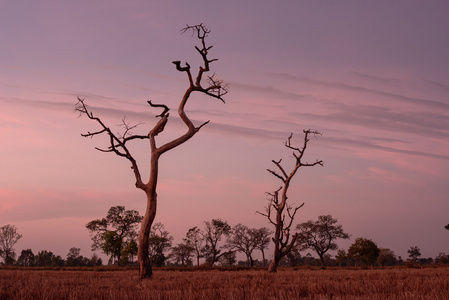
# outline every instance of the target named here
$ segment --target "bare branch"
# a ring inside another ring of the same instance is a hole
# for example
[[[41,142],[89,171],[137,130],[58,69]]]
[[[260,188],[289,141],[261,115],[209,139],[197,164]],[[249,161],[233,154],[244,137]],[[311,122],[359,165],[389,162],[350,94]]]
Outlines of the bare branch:
[[[165,114],[158,122],[153,128],[150,132],[150,140],[152,136],[153,138],[163,131],[168,120],[169,114]]]
[[[94,137],[92,136],[97,135],[102,133],[106,131],[106,129],[103,129],[103,130],[96,132],[93,133],[89,132],[86,134],[81,134],[81,136],[86,137]]]
[[[112,149],[106,150],[96,147],[95,148],[95,149],[101,152],[113,152],[113,150]]]
[[[283,178],[284,179],[282,179],[285,184],[286,181],[289,177],[282,166],[280,164],[282,160],[281,158],[279,161],[272,160],[272,161],[279,169],[282,173],[284,177]],[[278,175],[276,176],[281,178],[282,178],[282,177]],[[271,173],[274,175],[273,173],[276,173],[274,172]]]
[[[108,149],[103,149],[96,147],[95,149],[101,152],[113,152],[119,156],[127,158],[131,163],[131,168],[133,169],[136,180],[136,186],[144,189],[144,185],[141,179],[141,177],[136,161],[131,154],[126,145],[126,141],[127,142],[134,139],[143,139],[148,138],[148,136],[130,135],[130,130],[138,126],[139,124],[131,126],[125,122],[125,119],[122,120],[123,124],[120,124],[125,127],[125,132],[121,135],[115,135],[98,117],[94,117],[93,113],[89,110],[83,99],[78,97],[78,101],[75,106],[75,111],[79,112],[80,116],[85,115],[90,119],[96,121],[102,128],[101,130],[94,132],[89,132],[86,134],[82,134],[83,137],[91,137],[105,133],[109,136],[109,145]]]
[[[204,123],[197,127],[196,126],[196,131],[198,131],[204,126],[206,125],[211,121],[209,120],[205,122]]]
[[[280,179],[284,182],[285,182],[285,178],[278,174],[276,172],[269,169],[266,170],[276,177]]]
[[[296,214],[299,209],[303,207],[305,203],[302,203],[300,206],[296,207],[293,211],[293,213],[291,213],[291,209],[290,205],[287,209],[287,212],[289,216],[290,221],[289,222],[287,226],[284,227],[288,229],[290,228],[292,224]]]
[[[150,99],[149,101],[147,101],[150,106],[155,107],[163,107],[164,109],[164,111],[160,114],[155,116],[157,117],[161,117],[161,118],[165,116],[165,115],[170,109],[164,104],[153,104]]]
[[[291,140],[293,136],[293,134],[292,132],[285,143],[285,146],[291,149],[300,152],[298,153],[302,153],[302,152],[299,148],[291,146]]]
[[[209,86],[208,88],[204,89],[204,92],[208,95],[215,98],[219,99],[224,103],[225,103],[224,99],[222,97],[228,93],[228,84],[223,85],[223,81],[214,78],[215,74],[211,75],[213,76],[208,76],[207,82]]]
[[[195,46],[195,48],[201,56],[203,60],[203,66],[200,66],[196,77],[194,83],[192,76],[190,72],[190,66],[186,62],[186,67],[181,67],[181,61],[174,61],[173,63],[175,64],[178,71],[187,72],[189,78],[190,86],[193,90],[199,91],[214,98],[216,98],[224,102],[223,96],[227,94],[229,89],[228,84],[224,84],[222,80],[215,79],[215,74],[207,78],[207,82],[208,87],[203,88],[201,84],[202,78],[204,73],[210,71],[210,63],[217,61],[219,59],[209,59],[208,56],[209,51],[213,46],[206,46],[206,38],[211,31],[208,29],[202,24],[192,26],[188,25],[180,31],[184,33],[188,31],[192,31],[192,35],[196,33],[197,37],[201,42],[201,47]]]

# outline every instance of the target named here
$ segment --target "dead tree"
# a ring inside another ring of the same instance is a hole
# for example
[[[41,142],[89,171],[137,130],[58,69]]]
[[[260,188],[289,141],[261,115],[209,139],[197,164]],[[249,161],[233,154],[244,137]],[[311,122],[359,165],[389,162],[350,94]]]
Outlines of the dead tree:
[[[156,191],[158,180],[159,157],[166,152],[182,144],[194,136],[208,121],[198,126],[194,125],[185,112],[185,107],[192,94],[196,92],[207,95],[224,102],[223,96],[227,94],[229,88],[220,80],[216,79],[214,75],[206,76],[205,73],[210,71],[210,64],[216,60],[208,57],[211,46],[206,46],[206,39],[211,31],[202,24],[191,26],[187,25],[181,32],[191,31],[199,39],[201,46],[194,46],[202,59],[202,63],[196,75],[187,62],[183,65],[178,61],[172,61],[178,71],[186,74],[189,84],[178,106],[178,114],[188,129],[186,133],[160,146],[156,146],[156,136],[164,131],[169,118],[169,108],[163,104],[155,104],[150,101],[147,103],[154,108],[163,108],[163,112],[155,117],[160,118],[156,125],[145,135],[134,135],[130,132],[138,125],[131,126],[123,120],[124,133],[116,134],[97,117],[90,110],[83,99],[78,98],[75,110],[81,115],[85,115],[100,125],[100,130],[81,135],[85,137],[91,137],[102,134],[109,135],[109,145],[106,149],[95,148],[103,152],[111,152],[126,159],[130,162],[136,181],[135,186],[146,193],[147,204],[139,235],[138,255],[139,275],[141,279],[152,277],[152,266],[149,257],[149,238],[151,227],[155,218],[157,206],[157,195]],[[131,141],[149,139],[150,149],[150,169],[149,178],[147,182],[142,179],[137,162],[131,153],[128,146]]]
[[[266,193],[270,196],[268,205],[265,208],[265,213],[258,213],[268,218],[269,222],[274,225],[275,229],[274,236],[272,240],[274,244],[274,252],[273,259],[270,264],[268,270],[270,272],[276,272],[281,259],[289,253],[293,247],[297,238],[297,234],[291,234],[290,230],[296,214],[299,209],[305,204],[295,207],[290,206],[287,202],[287,193],[292,179],[300,167],[323,165],[323,161],[317,160],[313,163],[307,163],[302,161],[305,152],[308,145],[310,135],[322,135],[317,131],[313,131],[309,130],[304,130],[304,141],[301,148],[291,145],[292,133],[284,144],[288,149],[293,150],[293,154],[295,161],[292,171],[288,173],[281,164],[282,158],[279,161],[271,160],[279,170],[277,172],[267,168],[267,171],[282,181],[283,185],[278,189],[272,193]]]

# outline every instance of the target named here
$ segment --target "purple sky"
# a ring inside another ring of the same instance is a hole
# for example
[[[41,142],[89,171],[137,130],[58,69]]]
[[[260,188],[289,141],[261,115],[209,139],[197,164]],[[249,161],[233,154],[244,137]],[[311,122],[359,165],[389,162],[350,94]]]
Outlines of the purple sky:
[[[206,97],[191,98],[187,111],[196,124],[211,120],[193,139],[162,157],[157,222],[162,222],[178,244],[188,229],[213,218],[221,218],[233,225],[240,223],[253,227],[269,226],[266,219],[254,213],[266,205],[266,193],[279,187],[280,182],[265,170],[274,166],[270,160],[282,158],[288,170],[293,162],[283,143],[291,131],[299,144],[303,129],[319,130],[324,136],[310,140],[307,160],[323,159],[324,167],[304,168],[296,175],[289,194],[291,204],[306,204],[297,214],[297,223],[331,213],[351,236],[351,240],[338,243],[345,250],[358,237],[371,238],[380,247],[389,248],[405,258],[410,246],[419,246],[424,257],[435,257],[441,252],[449,253],[449,232],[443,228],[449,223],[449,34],[449,2],[442,1],[282,1],[221,1],[213,4],[209,1],[46,1],[3,1],[0,10],[0,226],[13,223],[24,236],[16,246],[16,252],[29,248],[35,253],[45,249],[65,257],[71,247],[81,247],[83,255],[90,256],[90,237],[84,225],[94,219],[104,217],[111,206],[121,205],[144,212],[146,195],[134,187],[134,178],[127,161],[113,155],[98,152],[93,148],[107,145],[107,138],[84,139],[79,134],[97,129],[96,124],[72,112],[78,96],[84,98],[96,114],[113,127],[126,115],[127,121],[144,122],[134,133],[146,133],[156,120],[155,113],[145,102],[150,99],[175,109],[187,84],[185,74],[179,73],[171,62],[175,60],[187,61],[194,67],[199,61],[194,46],[198,41],[189,34],[179,35],[182,26],[204,22],[210,29],[211,58],[219,58],[212,66],[213,71],[231,86],[226,105]],[[174,112],[158,143],[166,141],[184,129]],[[142,169],[147,173],[149,147],[145,141],[135,150]]]

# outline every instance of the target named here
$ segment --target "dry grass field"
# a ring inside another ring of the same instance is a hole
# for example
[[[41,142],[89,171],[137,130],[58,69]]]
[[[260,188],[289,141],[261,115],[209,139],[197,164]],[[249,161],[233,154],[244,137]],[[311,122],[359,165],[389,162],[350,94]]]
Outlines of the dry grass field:
[[[322,270],[318,269],[281,270],[276,274],[269,274],[263,270],[244,270],[238,271],[206,270],[184,271],[156,270],[152,280],[138,280],[137,270],[129,270],[111,271],[106,269],[88,270],[54,270],[0,269],[0,299],[165,299],[433,299],[449,299],[449,267],[431,268],[341,269]]]

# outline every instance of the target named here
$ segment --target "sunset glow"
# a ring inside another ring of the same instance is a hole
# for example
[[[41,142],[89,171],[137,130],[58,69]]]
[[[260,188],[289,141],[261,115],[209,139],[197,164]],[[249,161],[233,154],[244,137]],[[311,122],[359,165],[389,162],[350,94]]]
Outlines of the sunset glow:
[[[212,73],[230,84],[230,92],[225,97],[226,103],[202,96],[190,99],[186,109],[196,126],[210,120],[191,140],[161,157],[157,221],[162,223],[174,238],[174,244],[181,242],[187,230],[213,218],[227,220],[231,226],[241,222],[250,227],[270,226],[267,219],[255,213],[267,204],[266,193],[279,188],[279,181],[265,170],[273,167],[272,160],[282,159],[287,169],[293,164],[290,151],[283,144],[292,131],[294,143],[302,143],[303,129],[317,130],[323,134],[310,141],[306,161],[324,160],[324,167],[302,168],[294,179],[288,195],[292,204],[306,203],[297,214],[297,224],[330,213],[352,237],[338,244],[345,250],[358,237],[368,238],[406,259],[409,246],[419,246],[423,257],[435,257],[441,252],[449,253],[449,232],[443,228],[449,223],[449,74],[448,1],[291,1],[287,2],[265,1],[225,1],[213,3],[206,1],[3,1],[0,11],[0,183],[0,226],[13,223],[23,237],[15,247],[17,255],[23,249],[48,250],[64,258],[71,247],[80,247],[84,256],[91,256],[89,234],[85,226],[91,220],[104,217],[110,207],[118,205],[144,212],[146,195],[134,186],[135,181],[128,161],[112,154],[96,151],[94,147],[108,147],[107,137],[81,138],[81,133],[98,130],[97,124],[73,112],[78,97],[83,98],[95,114],[113,128],[126,116],[127,122],[142,123],[133,133],[146,134],[157,120],[158,111],[148,105],[147,100],[164,103],[172,110],[166,129],[158,138],[158,144],[167,141],[185,130],[175,111],[188,83],[186,76],[175,69],[172,61],[188,62],[196,70],[199,60],[194,46],[199,42],[189,34],[180,35],[180,29],[187,24],[204,23],[211,31],[208,40],[211,45]],[[149,144],[145,140],[136,142],[133,149],[144,174],[148,174]]]

